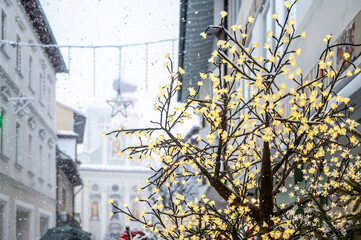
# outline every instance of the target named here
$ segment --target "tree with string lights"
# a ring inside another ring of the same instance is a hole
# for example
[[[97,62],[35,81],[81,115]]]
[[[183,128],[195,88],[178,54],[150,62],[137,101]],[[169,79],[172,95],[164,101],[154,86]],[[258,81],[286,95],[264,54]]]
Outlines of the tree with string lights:
[[[264,44],[269,57],[257,56],[255,49],[260,46],[256,41],[246,48],[248,30],[254,21],[252,15],[245,26],[232,26],[229,31],[222,24],[228,13],[221,12],[222,21],[220,26],[211,26],[201,35],[205,38],[209,29],[222,30],[228,38],[218,41],[218,49],[213,52],[209,61],[217,68],[217,72],[201,73],[197,89],[189,88],[188,101],[179,107],[173,107],[172,101],[182,83],[178,80],[184,72],[181,68],[174,72],[172,60],[165,64],[171,76],[170,83],[161,87],[154,109],[159,111],[160,117],[153,127],[141,129],[119,129],[107,134],[112,135],[136,135],[139,139],[139,144],[125,149],[129,158],[142,160],[148,157],[154,158],[161,164],[149,166],[154,173],[139,190],[149,189],[152,194],[143,199],[138,197],[134,199],[148,206],[138,217],[132,213],[126,203],[122,206],[114,206],[130,220],[138,222],[162,239],[253,239],[288,239],[329,238],[348,239],[347,231],[359,227],[358,221],[350,222],[350,214],[344,214],[348,207],[356,197],[350,194],[353,183],[360,182],[360,157],[354,153],[358,146],[360,134],[356,128],[357,123],[349,117],[354,108],[347,98],[337,95],[334,87],[342,80],[361,71],[350,60],[350,55],[346,52],[338,70],[334,65],[334,49],[341,44],[330,45],[331,34],[324,38],[326,46],[319,59],[317,75],[307,80],[296,65],[296,58],[302,51],[292,49],[292,43],[306,37],[305,32],[296,35],[294,26],[295,20],[288,17],[296,2],[286,1],[287,17],[281,21],[276,13],[271,16],[279,30],[276,37],[272,31],[266,32],[270,41]],[[196,198],[189,197],[186,192],[176,192],[172,186],[180,183],[186,185],[202,179],[206,179],[209,185],[228,204],[223,208],[217,208],[215,200],[209,198],[204,194]],[[188,143],[175,129],[194,114],[202,116],[209,126],[209,134],[197,138],[197,144]],[[292,188],[287,189],[286,182],[294,177],[295,170],[302,173],[302,183],[298,183]],[[201,98],[199,93],[204,81],[211,81],[212,94]],[[280,195],[289,197],[287,203],[279,202]],[[250,87],[250,97],[246,99],[242,93]],[[250,200],[250,193],[257,193],[257,199]],[[167,202],[159,192],[168,194]],[[241,86],[240,81],[245,81],[245,88]]]

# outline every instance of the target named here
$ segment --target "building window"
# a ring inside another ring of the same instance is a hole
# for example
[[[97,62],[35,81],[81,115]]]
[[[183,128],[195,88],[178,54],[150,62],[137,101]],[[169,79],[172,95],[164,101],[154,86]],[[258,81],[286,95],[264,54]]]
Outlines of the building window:
[[[278,15],[279,19],[284,19],[286,17],[286,13],[287,11],[282,2],[280,1],[276,1],[272,2],[274,3],[274,11],[272,12],[280,14]],[[274,35],[277,36],[281,33],[281,28],[276,27],[276,25],[274,25],[275,27]]]
[[[44,106],[44,102],[42,101],[46,100],[46,95],[45,97],[46,92],[45,77],[45,67],[43,63],[42,64],[42,72],[40,74],[39,79],[40,77],[39,86],[39,100],[42,105],[43,106]]]
[[[40,219],[40,237],[41,237],[46,234],[48,227],[49,229],[49,217],[45,216],[41,216]]]
[[[51,89],[52,88],[48,87],[48,95],[47,93],[48,97],[48,113],[50,117],[51,115],[52,103],[51,99],[52,101],[51,94]]]
[[[5,40],[6,36],[6,26],[7,16],[6,14],[2,9],[1,14],[1,37],[0,35],[1,39]]]
[[[31,56],[29,56],[29,62],[28,77],[29,81],[28,85],[31,90],[33,90],[32,86],[33,82],[33,60]]]
[[[131,211],[132,209],[132,213],[135,217],[139,218],[140,213],[139,210],[139,204],[138,202],[134,202],[133,200]],[[132,196],[132,199],[135,199],[135,196]]]
[[[4,132],[5,126],[4,128],[5,120],[5,110],[3,109],[1,109],[0,122],[0,153],[4,154],[5,149],[4,146]]]
[[[30,212],[29,212],[22,210],[17,210],[16,213],[16,239],[19,240],[30,240],[30,233],[29,235],[30,229]]]
[[[108,229],[109,233],[109,237],[112,239],[120,239],[121,235],[122,237],[121,229],[123,229],[123,228],[119,222],[112,222],[111,224],[110,222]],[[114,214],[113,217],[115,216]]]
[[[113,214],[111,219],[114,220],[119,220],[119,214]],[[112,210],[113,213],[118,211],[118,209],[117,209],[113,206],[111,206]],[[114,200],[114,204],[115,206],[119,206],[119,202],[116,200]]]
[[[40,73],[39,78],[40,82],[39,80],[39,102],[41,103],[43,102],[42,89],[43,75],[43,73]]]
[[[66,190],[64,187],[62,190],[62,202],[65,207],[66,205]]]
[[[41,84],[41,88],[42,94],[45,98],[46,94],[46,85],[45,76],[45,72],[44,70]]]
[[[232,24],[237,24],[237,15],[241,6],[241,0],[235,0],[237,1],[232,1],[231,5],[232,19]]]
[[[39,149],[39,175],[40,179],[42,177],[43,169],[43,148],[40,144]]]
[[[52,173],[51,162],[51,155],[52,154],[48,153],[47,169],[49,172],[50,173]],[[48,180],[47,178],[48,182],[49,184],[51,179],[51,174],[47,174]]]
[[[302,164],[299,168],[298,165],[295,169],[294,174],[294,181],[295,185],[303,181],[303,174],[302,169],[303,171],[303,166]]]
[[[18,45],[16,47],[16,67],[17,71],[21,73],[21,47],[22,46]],[[16,42],[19,43],[21,42],[21,40],[19,36],[16,37]]]
[[[273,22],[271,18],[271,3],[269,2],[267,6],[264,8],[263,17],[262,15],[263,28],[262,33],[263,31],[262,38],[262,45],[263,45],[270,39],[267,39],[266,33],[271,30],[273,30],[272,28]],[[271,54],[268,49],[264,48],[263,49],[263,53],[262,53],[264,58],[269,58]]]
[[[117,138],[116,140],[113,140],[112,143],[112,158],[120,158],[120,154],[119,154],[121,149],[120,142]]]
[[[20,136],[20,125],[17,121],[16,123],[16,126],[15,139],[16,137],[15,142],[15,163],[19,164],[20,158],[19,154],[20,140],[21,139]]]
[[[5,240],[4,232],[5,230],[5,205],[1,200],[0,203],[0,240]]]
[[[95,220],[99,219],[99,205],[98,201],[94,200],[93,202],[92,200],[91,207],[91,220]]]
[[[33,139],[31,135],[29,135],[28,140],[28,150],[29,162],[28,160],[29,164],[29,169],[30,171],[33,170]]]

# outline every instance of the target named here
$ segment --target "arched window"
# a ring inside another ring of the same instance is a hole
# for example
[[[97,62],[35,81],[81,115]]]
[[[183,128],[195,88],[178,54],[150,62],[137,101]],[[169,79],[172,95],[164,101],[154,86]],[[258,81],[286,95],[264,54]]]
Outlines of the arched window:
[[[119,213],[115,214],[114,214],[111,219],[114,220],[119,220]],[[112,205],[112,210],[110,211],[114,212],[117,212],[118,210],[114,207]],[[114,200],[114,205],[119,206],[119,202],[116,200]]]
[[[91,220],[98,220],[99,218],[99,202],[97,200],[93,200],[91,204]]]
[[[121,149],[120,145],[120,141],[117,139],[118,140],[113,140],[112,143],[112,153],[111,157],[114,158],[120,158],[119,152]]]
[[[131,211],[134,216],[138,218],[139,218],[139,203],[134,201],[135,200],[133,200],[132,205]],[[132,196],[131,199],[134,199],[135,199],[136,196]]]
[[[109,236],[110,238],[119,239],[122,233],[123,229],[122,225],[118,223],[112,222],[114,223],[110,223],[108,228]]]

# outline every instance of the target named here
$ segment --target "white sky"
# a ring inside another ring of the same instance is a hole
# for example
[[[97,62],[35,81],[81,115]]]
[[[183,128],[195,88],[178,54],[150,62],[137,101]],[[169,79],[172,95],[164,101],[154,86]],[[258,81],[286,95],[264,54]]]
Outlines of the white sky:
[[[120,45],[178,38],[179,26],[179,0],[44,0],[40,0],[56,39],[59,45]],[[107,106],[105,101],[114,97],[115,93],[112,88],[112,82],[118,75],[118,49],[102,49],[96,50],[95,73],[96,86],[95,95],[93,89],[93,54],[91,49],[72,49],[70,55],[70,75],[59,75],[57,83],[57,100],[75,108],[83,109],[89,106]],[[122,48],[122,64],[121,77],[122,81],[138,85],[136,97],[147,95],[151,96],[155,95],[159,85],[168,80],[168,75],[163,66],[165,52],[173,53],[173,47],[171,42],[154,44],[149,46],[148,76],[149,90],[147,94],[144,93],[145,79],[145,46]],[[62,49],[64,60],[68,65],[68,49]],[[177,57],[178,41],[174,45],[174,53]]]

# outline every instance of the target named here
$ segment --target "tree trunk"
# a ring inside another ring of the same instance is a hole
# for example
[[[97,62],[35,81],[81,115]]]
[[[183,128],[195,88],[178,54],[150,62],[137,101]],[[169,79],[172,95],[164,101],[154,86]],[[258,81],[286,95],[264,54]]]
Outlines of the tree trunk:
[[[264,221],[266,221],[269,225],[269,221],[267,221],[271,218],[273,211],[273,181],[272,177],[271,160],[271,156],[269,142],[264,142],[262,161],[261,171],[260,188],[260,205],[262,210],[263,208]]]

